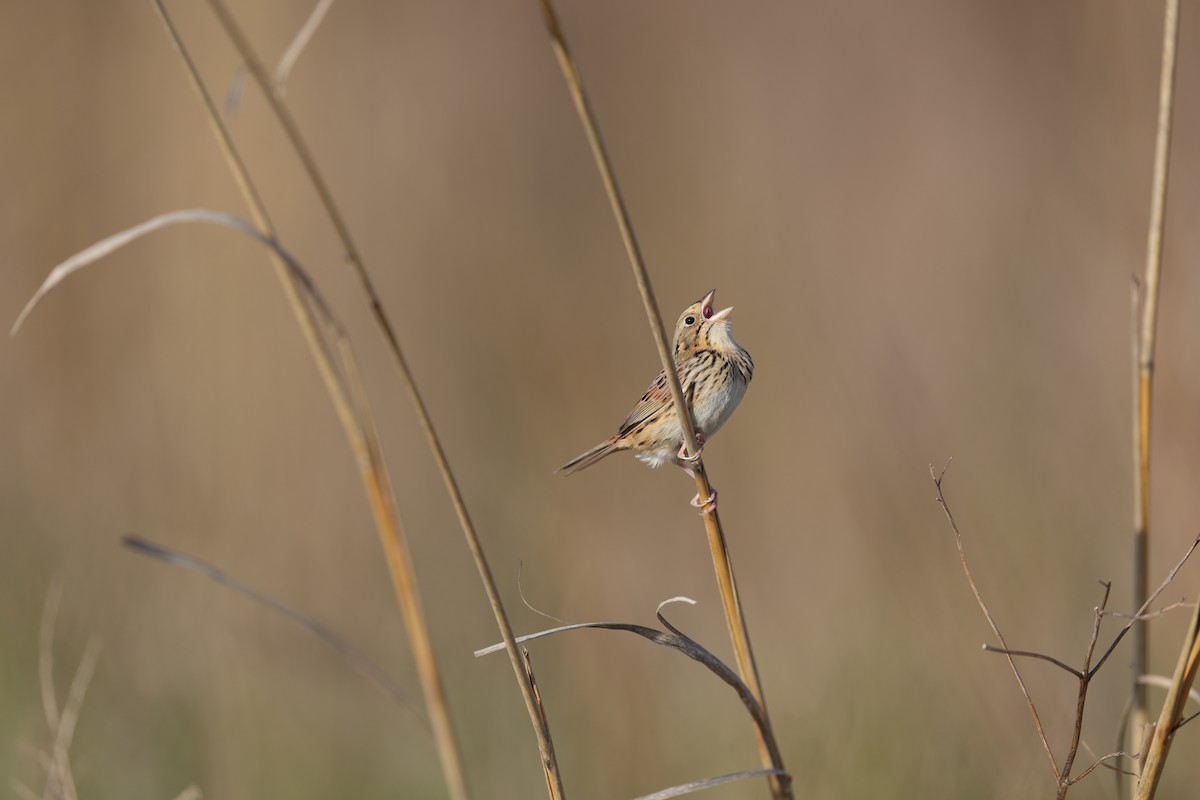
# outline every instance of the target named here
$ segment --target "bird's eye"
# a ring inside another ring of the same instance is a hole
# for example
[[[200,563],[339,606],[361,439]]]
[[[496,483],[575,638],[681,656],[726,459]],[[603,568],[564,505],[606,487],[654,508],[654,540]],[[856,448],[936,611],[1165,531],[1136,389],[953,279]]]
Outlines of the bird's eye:
[[[692,326],[696,321],[696,317],[689,315],[684,320],[684,324],[687,326]]]

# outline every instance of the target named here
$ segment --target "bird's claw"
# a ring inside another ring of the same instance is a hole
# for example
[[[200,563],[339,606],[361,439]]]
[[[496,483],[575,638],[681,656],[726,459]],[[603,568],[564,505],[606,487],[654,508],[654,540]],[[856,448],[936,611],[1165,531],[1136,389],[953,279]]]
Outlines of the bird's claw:
[[[704,448],[705,438],[702,433],[696,432],[697,448],[694,455],[688,455],[686,443],[681,445],[678,455],[678,460],[688,463],[695,463],[700,460]]]
[[[702,502],[698,492],[690,502],[691,506],[701,509],[701,515],[709,514],[715,511],[717,507],[717,502],[718,494],[716,489],[712,488],[711,494],[707,499]]]

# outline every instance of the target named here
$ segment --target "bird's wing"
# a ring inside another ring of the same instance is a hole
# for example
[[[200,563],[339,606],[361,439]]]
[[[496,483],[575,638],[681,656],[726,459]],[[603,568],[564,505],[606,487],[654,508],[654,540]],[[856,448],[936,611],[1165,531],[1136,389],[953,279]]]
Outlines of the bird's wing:
[[[661,371],[636,405],[620,428],[618,435],[624,435],[656,415],[664,409],[669,409],[672,403],[671,391],[665,376],[665,372]],[[688,371],[688,366],[694,358],[676,365],[677,372],[682,382]],[[684,386],[685,394],[688,387]]]

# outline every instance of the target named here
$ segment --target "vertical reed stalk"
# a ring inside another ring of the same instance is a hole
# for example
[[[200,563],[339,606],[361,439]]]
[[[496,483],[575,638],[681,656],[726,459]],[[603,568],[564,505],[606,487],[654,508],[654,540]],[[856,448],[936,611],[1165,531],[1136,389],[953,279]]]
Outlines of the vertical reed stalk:
[[[367,296],[372,315],[387,344],[395,365],[400,374],[452,504],[491,606],[534,729],[551,800],[562,800],[564,790],[547,722],[523,657],[516,644],[513,631],[480,540],[428,410],[346,222],[293,116],[272,86],[270,77],[263,63],[240,28],[223,0],[209,0],[209,4],[280,124],[312,185]]]
[[[1180,0],[1166,0],[1165,7],[1157,128],[1156,132],[1151,205],[1144,274],[1141,284],[1141,318],[1135,343],[1136,367],[1133,413],[1134,500],[1133,507],[1133,564],[1134,608],[1145,602],[1148,590],[1150,519],[1150,469],[1152,390],[1155,362],[1156,335],[1173,109]],[[1147,718],[1147,689],[1139,680],[1148,672],[1149,643],[1148,628],[1143,621],[1133,627],[1133,660],[1134,696],[1129,751],[1134,752],[1140,747]]]
[[[452,799],[465,800],[469,797],[461,754],[456,740],[430,636],[421,606],[416,578],[373,422],[364,396],[353,399],[345,378],[357,379],[352,355],[342,363],[352,373],[348,376],[341,375],[292,274],[278,256],[272,254],[277,274],[341,421],[348,440],[356,456],[411,643],[445,779]],[[264,235],[274,238],[274,231],[264,205],[201,78],[161,0],[153,0],[155,8],[185,66],[192,85],[204,107],[211,128],[249,208],[254,223]]]
[[[1200,664],[1200,605],[1197,606],[1192,615],[1173,677],[1157,723],[1149,741],[1140,778],[1134,785],[1134,800],[1152,800],[1158,787],[1168,753]]]
[[[697,457],[695,427],[679,380],[660,312],[643,258],[592,109],[585,92],[580,74],[570,52],[550,0],[540,0],[552,45],[586,135],[618,225],[645,309],[652,333],[684,435],[688,456]],[[769,720],[722,526],[717,511],[713,509],[703,515],[725,615],[740,676],[760,705],[768,728]],[[773,795],[778,800],[791,797],[790,777],[773,773],[769,778]],[[712,492],[703,463],[698,459],[693,463],[698,495],[702,498],[711,496]],[[765,768],[783,769],[783,765],[773,758],[761,732],[756,727],[755,731],[762,762]]]

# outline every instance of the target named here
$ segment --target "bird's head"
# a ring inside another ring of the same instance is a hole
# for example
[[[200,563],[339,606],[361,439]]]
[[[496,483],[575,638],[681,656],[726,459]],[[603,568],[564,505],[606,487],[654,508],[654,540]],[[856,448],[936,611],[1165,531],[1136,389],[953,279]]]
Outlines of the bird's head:
[[[718,350],[735,347],[731,334],[731,323],[728,318],[734,308],[730,307],[719,311],[714,311],[713,302],[717,289],[713,289],[702,298],[686,308],[679,318],[674,332],[674,353],[677,360],[681,354],[706,348]]]

